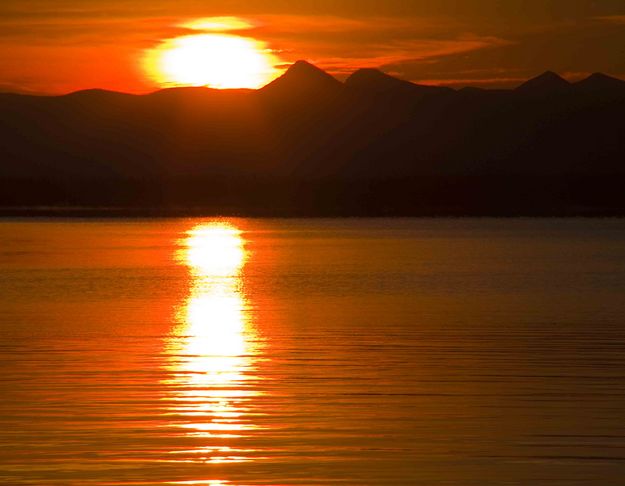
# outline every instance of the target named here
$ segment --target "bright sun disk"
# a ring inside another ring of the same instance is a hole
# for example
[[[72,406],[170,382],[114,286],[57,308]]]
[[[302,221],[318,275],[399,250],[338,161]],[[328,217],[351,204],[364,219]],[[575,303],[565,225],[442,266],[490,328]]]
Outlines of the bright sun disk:
[[[210,33],[184,36],[168,40],[146,53],[144,64],[149,75],[162,86],[205,86],[222,89],[241,88],[258,88],[268,83],[277,76],[278,70],[274,67],[279,62],[264,43],[251,38],[225,34]]]

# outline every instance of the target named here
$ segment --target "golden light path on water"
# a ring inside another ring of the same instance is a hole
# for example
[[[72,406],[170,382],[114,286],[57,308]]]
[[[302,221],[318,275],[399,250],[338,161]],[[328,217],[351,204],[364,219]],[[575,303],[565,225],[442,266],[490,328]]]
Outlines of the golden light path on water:
[[[181,462],[218,463],[242,462],[252,460],[244,454],[249,451],[231,446],[232,439],[240,438],[256,427],[246,416],[247,403],[257,395],[246,382],[254,378],[254,357],[258,346],[242,288],[242,270],[248,257],[240,230],[229,223],[214,222],[196,225],[180,242],[175,260],[188,268],[190,276],[190,294],[177,314],[177,323],[166,345],[170,377],[166,384],[173,394],[171,414],[183,419],[172,422],[174,427],[182,428],[187,437],[206,440],[201,447],[172,451],[172,454],[180,454]]]

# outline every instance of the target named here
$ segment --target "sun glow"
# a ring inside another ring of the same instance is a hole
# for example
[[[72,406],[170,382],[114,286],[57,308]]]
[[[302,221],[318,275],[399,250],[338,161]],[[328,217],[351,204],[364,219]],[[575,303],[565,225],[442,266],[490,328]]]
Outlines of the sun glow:
[[[227,17],[212,17],[196,19],[184,22],[179,26],[181,27],[193,30],[218,32],[247,30],[254,27],[255,23],[251,22],[250,20],[237,17]]]
[[[177,86],[204,86],[221,89],[246,88],[260,88],[281,73],[276,67],[280,62],[264,42],[252,38],[220,33],[206,33],[184,36],[164,41],[158,46],[146,52],[144,60],[144,67],[149,76],[162,86],[166,87]]]

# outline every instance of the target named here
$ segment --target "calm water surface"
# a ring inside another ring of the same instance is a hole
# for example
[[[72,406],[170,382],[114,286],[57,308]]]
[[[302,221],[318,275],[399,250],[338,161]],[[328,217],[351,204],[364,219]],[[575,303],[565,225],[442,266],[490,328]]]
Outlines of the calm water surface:
[[[175,219],[154,221],[0,221],[0,485],[253,485],[257,484],[580,485],[625,485],[625,220],[194,220]]]

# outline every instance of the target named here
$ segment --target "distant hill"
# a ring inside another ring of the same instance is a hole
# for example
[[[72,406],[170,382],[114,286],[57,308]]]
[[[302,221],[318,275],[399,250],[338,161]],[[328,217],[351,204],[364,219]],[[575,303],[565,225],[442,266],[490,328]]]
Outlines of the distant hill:
[[[528,94],[545,94],[560,93],[570,89],[571,87],[571,83],[552,71],[548,71],[540,75],[527,81],[519,86],[516,91]]]
[[[358,70],[343,83],[305,61],[298,61],[285,74],[260,90],[216,90],[205,88],[174,88],[140,96],[92,89],[55,97],[0,94],[0,207],[65,206],[121,207],[160,212],[202,212],[281,215],[384,214],[410,215],[429,214],[625,214],[625,82],[599,73],[574,84],[548,71],[513,90],[453,89],[414,84],[373,69]]]
[[[625,87],[625,81],[599,73],[595,73],[576,84],[577,91],[598,96],[613,96],[619,99]]]
[[[337,95],[343,88],[343,84],[327,73],[313,65],[305,61],[296,61],[286,72],[286,73],[259,90],[262,95],[273,95],[290,99],[308,97],[324,97],[330,95]]]
[[[437,95],[450,94],[454,92],[451,88],[443,87],[421,85],[395,78],[376,69],[360,69],[354,73],[346,80],[345,84],[348,89],[365,94],[374,96],[387,95],[420,98]]]

